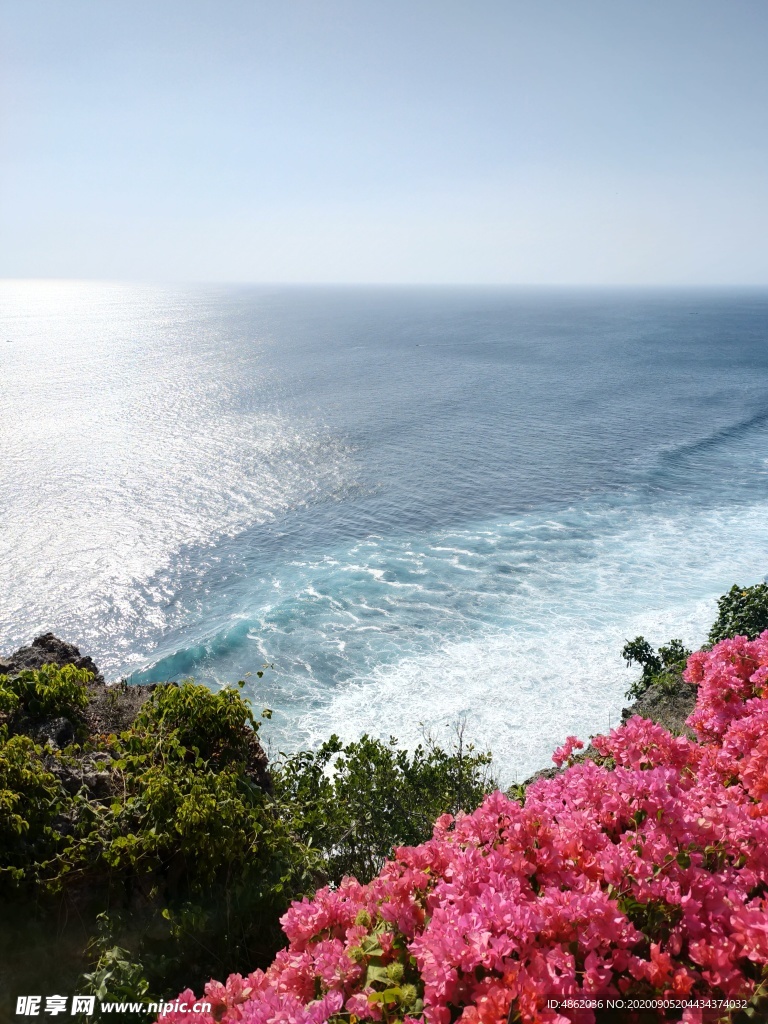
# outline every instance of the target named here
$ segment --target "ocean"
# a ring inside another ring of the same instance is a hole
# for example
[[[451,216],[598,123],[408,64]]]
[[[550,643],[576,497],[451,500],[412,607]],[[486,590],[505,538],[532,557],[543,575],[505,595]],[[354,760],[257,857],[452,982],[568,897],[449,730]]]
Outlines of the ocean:
[[[636,674],[620,658],[624,641],[641,633],[655,644],[677,637],[700,646],[715,615],[717,597],[734,583],[755,584],[768,574],[768,293],[424,288],[174,287],[91,283],[6,281],[0,285],[0,648],[4,653],[50,629],[92,655],[108,678],[141,682],[192,677],[214,688],[242,680],[256,710],[274,710],[261,735],[271,753],[367,733],[415,745],[426,735],[445,743],[460,722],[475,745],[492,750],[502,784],[524,780],[569,733],[585,738],[618,723],[625,691]]]

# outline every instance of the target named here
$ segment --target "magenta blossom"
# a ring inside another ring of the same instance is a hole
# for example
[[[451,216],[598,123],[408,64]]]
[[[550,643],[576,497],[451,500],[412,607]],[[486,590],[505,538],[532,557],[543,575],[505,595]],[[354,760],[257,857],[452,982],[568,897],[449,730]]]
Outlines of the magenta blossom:
[[[523,804],[497,791],[472,814],[440,817],[430,840],[417,847],[400,849],[367,886],[350,879],[293,905],[281,920],[289,943],[267,971],[207,984],[210,1014],[164,1016],[161,1024],[312,1024],[365,1021],[441,1024],[504,1024],[510,1015],[524,1024],[592,1024],[596,1018],[589,999],[750,1000],[768,961],[768,630],[754,642],[738,637],[690,657],[685,679],[698,686],[697,706],[688,723],[699,739],[676,736],[639,716],[593,742],[597,755],[529,786]],[[583,744],[570,736],[553,760],[564,765]],[[691,1005],[681,1018],[689,1024],[703,1021],[702,1010]]]

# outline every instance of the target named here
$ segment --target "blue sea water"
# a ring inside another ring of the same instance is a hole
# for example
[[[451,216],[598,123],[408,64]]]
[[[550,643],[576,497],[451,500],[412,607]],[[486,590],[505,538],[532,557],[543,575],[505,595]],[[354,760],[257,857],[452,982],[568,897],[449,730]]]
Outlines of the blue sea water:
[[[675,636],[700,645],[715,614],[715,598],[734,582],[756,583],[768,570],[768,292],[622,292],[479,289],[166,288],[74,282],[1,283],[0,372],[0,647],[6,651],[47,629],[71,639],[94,656],[108,677],[143,681],[192,676],[214,688],[243,678],[255,705],[275,710],[263,733],[273,751],[317,743],[334,731],[349,739],[366,731],[415,745],[424,731],[441,740],[461,720],[471,740],[492,749],[504,783],[522,777],[548,761],[553,746],[571,732],[585,737],[616,723],[631,678],[619,654],[625,640],[642,632],[657,644]]]

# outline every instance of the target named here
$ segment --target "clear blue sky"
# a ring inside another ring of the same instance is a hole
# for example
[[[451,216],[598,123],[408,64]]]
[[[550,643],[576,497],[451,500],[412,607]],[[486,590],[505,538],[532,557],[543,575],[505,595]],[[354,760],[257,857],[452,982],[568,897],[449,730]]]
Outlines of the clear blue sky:
[[[232,281],[685,284],[768,284],[768,2],[764,0],[227,0],[0,0],[0,276]]]

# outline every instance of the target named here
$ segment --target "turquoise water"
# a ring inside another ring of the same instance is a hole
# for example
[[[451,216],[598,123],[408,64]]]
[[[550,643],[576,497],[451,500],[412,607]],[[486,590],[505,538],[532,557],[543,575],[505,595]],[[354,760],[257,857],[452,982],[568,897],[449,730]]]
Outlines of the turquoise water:
[[[91,652],[109,677],[141,681],[192,676],[215,687],[244,677],[255,704],[276,712],[264,735],[274,750],[367,731],[416,743],[424,730],[441,738],[460,720],[475,741],[492,748],[506,782],[538,768],[568,732],[586,736],[617,721],[630,677],[619,654],[626,637],[702,642],[719,594],[734,582],[756,582],[768,573],[768,294],[629,293],[392,289],[173,289],[80,283],[6,282],[0,286],[0,437],[4,468],[0,485],[0,626],[5,650],[51,628]]]

